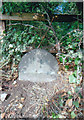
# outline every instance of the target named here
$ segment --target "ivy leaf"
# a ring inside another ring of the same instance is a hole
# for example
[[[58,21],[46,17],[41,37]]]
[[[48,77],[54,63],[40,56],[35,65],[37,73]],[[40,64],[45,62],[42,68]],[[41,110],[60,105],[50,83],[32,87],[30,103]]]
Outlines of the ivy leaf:
[[[53,112],[52,113],[52,118],[58,118],[60,117]]]
[[[28,41],[28,45],[33,43],[34,42],[34,38],[36,37],[33,37]]]
[[[78,38],[75,40],[78,42],[80,42],[80,39]]]
[[[82,52],[78,52],[80,53],[78,54],[80,59],[82,58]]]
[[[69,41],[67,42],[71,41],[72,38],[68,38],[67,40]]]
[[[63,62],[63,58],[61,56],[59,59],[60,62]]]
[[[78,109],[79,105],[78,101],[73,101],[73,106],[74,104],[76,108],[77,107]]]
[[[52,34],[53,34],[53,31],[52,30],[48,31]]]
[[[76,116],[76,115],[73,110],[71,113],[71,118],[75,118]]]
[[[70,49],[69,54],[73,54],[73,52],[75,51],[71,50]]]
[[[68,94],[71,95],[71,91],[68,91]]]
[[[68,64],[67,66],[66,64],[65,67],[68,71],[69,67]]]
[[[71,44],[69,48],[72,48],[72,46]]]
[[[69,78],[69,83],[76,83],[76,78],[72,75],[70,75]]]
[[[65,60],[65,64],[67,62],[66,58]]]
[[[75,61],[75,65],[78,65],[79,61],[76,57]]]
[[[73,73],[76,78],[77,76],[77,72],[76,69]]]

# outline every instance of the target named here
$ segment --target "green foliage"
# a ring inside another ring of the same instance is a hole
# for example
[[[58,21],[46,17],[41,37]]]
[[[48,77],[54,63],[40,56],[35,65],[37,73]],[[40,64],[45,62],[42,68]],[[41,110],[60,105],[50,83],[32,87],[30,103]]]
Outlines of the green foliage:
[[[53,119],[62,118],[62,115],[61,114],[57,114],[57,116],[53,111],[52,116]]]
[[[6,35],[3,39],[4,42],[2,48],[3,59],[6,60],[10,59],[9,61],[11,62],[14,61],[17,63],[20,61],[22,54],[22,52],[27,50],[29,46],[34,46],[32,47],[37,48],[41,41],[43,36],[44,36],[46,31],[47,31],[47,33],[43,41],[42,42],[40,47],[49,45],[49,42],[56,44],[56,40],[53,33],[52,29],[50,29],[48,30],[47,24],[48,25],[46,22],[37,22],[39,21],[33,22],[21,22],[22,24],[28,24],[29,26],[25,27],[27,26],[22,25],[18,25],[20,22],[12,21],[10,22],[13,23],[18,23],[14,26],[9,26],[11,27],[7,28],[7,37]],[[61,44],[61,47],[64,47],[65,51],[65,53],[69,53],[69,55],[75,54],[72,53],[75,53],[78,48],[80,41],[82,42],[82,39],[80,39],[82,36],[82,24],[77,22],[72,23],[68,23],[62,22],[64,23],[56,22],[52,22],[52,25],[56,33],[57,37]],[[56,12],[56,8],[60,6],[61,5],[63,9],[63,14],[67,12],[67,10],[70,11],[72,7],[77,10],[77,8],[72,6],[76,6],[76,4],[74,3],[62,3],[58,2],[54,3],[53,2],[49,3],[44,3],[38,2],[37,4],[35,3],[31,3],[23,2],[25,3],[13,2],[4,2],[2,9],[2,13],[5,13],[10,14],[16,12],[22,13],[25,12],[41,12],[45,14],[46,12],[46,10],[49,14],[49,16],[51,12],[52,14]],[[70,64],[73,60],[73,58],[69,57],[68,58],[68,62],[66,58],[64,61],[65,55],[63,55],[59,57],[60,62],[65,62],[63,63],[69,62]],[[75,65],[77,65],[79,60],[83,59],[82,58],[82,56],[81,51],[76,59],[75,56],[74,55],[75,60]],[[11,55],[14,58],[12,59],[11,59]],[[79,30],[77,30],[77,29],[79,25]],[[67,5],[66,9],[65,6],[65,5]],[[68,69],[68,66],[65,67]],[[59,14],[59,11],[58,12]]]
[[[79,63],[79,58],[75,58],[75,65],[78,65]]]
[[[71,118],[75,118],[76,116],[76,115],[73,110],[71,113]]]
[[[4,36],[3,40],[2,49],[2,53],[3,57],[2,61],[9,61],[7,62],[6,63],[6,64],[11,62],[15,63],[13,62],[18,63],[20,61],[21,57],[24,54],[22,53],[28,51],[28,48],[31,46],[35,48],[37,48],[40,43],[42,39],[41,35],[42,36],[44,35],[43,32],[45,32],[47,28],[47,27],[44,26],[46,25],[41,22],[33,22],[31,27],[30,23],[32,22],[27,22],[26,24],[30,25],[27,27],[19,25],[11,26],[7,29],[7,36]],[[48,37],[47,35],[45,39],[42,43],[43,47],[45,45],[48,45]],[[32,26],[35,25],[36,25],[36,29]],[[40,29],[43,27],[43,30]],[[11,23],[13,23],[12,21]],[[39,27],[37,27],[38,25]],[[40,26],[39,25],[40,23]]]
[[[51,29],[48,30],[48,23],[39,21],[41,22],[35,21],[29,22],[23,21],[25,22],[15,21],[11,21],[11,24],[15,23],[19,23],[24,24],[26,25],[18,25],[18,24],[11,26],[7,27],[6,37],[5,35],[3,39],[2,49],[2,53],[3,57],[2,58],[2,62],[4,62],[4,66],[5,65],[9,63],[14,64],[18,64],[20,60],[23,55],[23,52],[27,51],[30,46],[37,48],[40,43],[41,43],[41,46],[40,47],[49,45],[49,42],[52,43],[56,44],[56,41],[53,30]],[[83,32],[82,34],[83,25],[77,21],[75,22],[68,23],[62,22],[52,22],[52,25],[55,31],[57,37],[61,45],[60,47],[61,49],[61,55],[59,55],[59,61],[63,63],[63,65],[65,64],[65,68],[68,69],[69,69],[69,65],[66,64],[67,63],[72,64],[72,62],[76,65],[72,66],[76,69],[75,70],[72,75],[69,76],[69,82],[72,83],[77,84],[75,83],[80,84],[81,71],[82,65],[82,48],[83,38],[82,40]],[[19,12],[21,14],[25,12],[28,13],[32,12],[33,13],[37,13],[35,12],[47,14],[46,13],[46,10],[49,14],[56,14],[54,13],[60,14],[58,13],[65,14],[79,14],[81,13],[78,9],[75,2],[65,2],[67,3],[59,2],[45,2],[47,3],[41,2],[35,3],[29,2],[31,3],[23,2],[25,3],[17,2],[7,2],[3,4],[2,11],[3,14],[6,13],[9,15],[10,15],[13,13]],[[59,106],[57,107],[62,107],[62,109],[64,104],[65,106],[65,100],[64,102],[63,97],[59,96],[58,98],[59,100],[59,104],[55,104]],[[53,111],[52,116],[52,118],[62,118],[62,115],[57,113],[56,115]],[[77,108],[79,108],[79,104],[78,101],[73,101],[73,105]],[[68,98],[66,99],[72,99],[73,97],[71,91],[68,92]],[[71,113],[71,118],[75,118],[76,116],[76,115],[73,110]],[[42,42],[42,38],[45,34],[47,30],[47,33],[43,41]],[[63,11],[60,9],[57,10],[57,7],[61,7],[62,6]],[[82,98],[82,96],[83,95],[79,94],[80,98]],[[16,69],[12,68],[12,72]],[[79,90],[80,89],[75,90],[78,92]],[[24,26],[27,25],[29,26]]]
[[[59,97],[53,96],[55,97],[54,101],[56,101],[53,103],[56,103],[55,106],[57,109],[59,107],[58,113],[55,108],[55,111],[53,108],[53,110],[51,110],[56,112],[52,112],[52,116],[50,116],[54,119],[61,118],[68,118],[66,119],[73,118],[78,118],[78,112],[81,113],[78,111],[81,111],[79,107],[80,107],[79,104],[80,103],[78,97],[79,99],[79,96],[81,95],[77,94],[77,92],[81,93],[79,92],[80,88],[76,87],[77,88],[73,90],[76,90],[76,93],[71,93],[73,92],[71,91],[66,92],[66,93],[65,95],[63,91],[63,97],[61,93],[61,97],[59,92]],[[62,101],[63,105],[61,106],[60,102]],[[53,104],[51,104],[53,107],[54,108]]]
[[[59,59],[60,62],[63,62],[63,58],[61,56]]]
[[[58,115],[56,115],[53,111],[52,113],[52,118],[59,118]]]
[[[69,82],[72,83],[76,83],[77,80],[76,79],[73,75],[70,75],[69,78]]]
[[[82,43],[82,36],[83,34],[81,28],[80,30],[78,29],[74,29],[76,30],[72,30],[66,34],[63,38],[61,38],[62,45],[65,46],[65,50],[67,51],[68,50],[74,50],[74,51],[79,48],[79,45],[78,45],[81,40]]]
[[[79,105],[78,101],[73,101],[73,106],[74,104],[76,108],[77,107],[78,109]]]
[[[9,14],[12,15],[10,14],[18,12],[20,13],[24,13],[24,12],[28,13],[32,12],[33,13],[37,13],[35,12],[40,13],[38,12],[42,13],[44,12],[45,14],[45,10],[51,14],[51,13],[54,14],[82,14],[81,11],[79,11],[76,3],[72,2],[5,2],[3,3],[2,12],[3,14],[6,13],[9,15]]]
[[[55,3],[51,2],[53,3],[45,2],[47,3],[43,2],[4,2],[3,5],[2,9],[2,13],[8,13],[6,14],[16,13],[17,12],[22,13],[26,12],[27,13],[32,13],[30,12],[34,13],[38,12],[36,13],[43,12],[44,11],[42,6],[44,6],[44,9],[48,8],[46,9],[49,11],[50,11],[54,12],[55,10],[54,11],[55,7],[59,4],[57,3]]]

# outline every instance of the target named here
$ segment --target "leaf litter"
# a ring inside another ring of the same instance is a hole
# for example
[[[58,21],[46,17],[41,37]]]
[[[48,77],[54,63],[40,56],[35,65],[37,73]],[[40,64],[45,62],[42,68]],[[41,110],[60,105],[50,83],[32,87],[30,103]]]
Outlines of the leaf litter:
[[[3,70],[2,81],[2,86],[0,86],[0,90],[2,90],[2,92],[7,92],[6,95],[9,94],[11,92],[10,96],[5,101],[6,96],[5,97],[2,104],[1,118],[3,119],[4,118],[22,118],[27,115],[26,114],[29,110],[31,115],[32,108],[33,109],[35,109],[36,115],[34,113],[33,117],[37,117],[40,115],[40,116],[45,117],[52,118],[52,116],[60,118],[76,118],[83,117],[83,90],[81,86],[82,82],[80,84],[78,93],[76,90],[75,92],[76,85],[74,84],[70,84],[69,81],[69,75],[71,75],[73,70],[67,71],[66,70],[63,65],[59,63],[60,67],[58,73],[60,77],[59,78],[60,84],[62,85],[54,86],[53,96],[51,96],[49,100],[46,96],[47,93],[46,92],[43,96],[41,93],[38,92],[40,91],[45,92],[45,90],[38,85],[33,85],[33,88],[31,92],[31,96],[30,96],[32,99],[30,107],[29,104],[28,106],[29,102],[30,101],[26,101],[29,100],[25,97],[28,96],[28,87],[25,87],[25,85],[22,85],[20,89],[18,88],[20,87],[18,84],[17,80],[18,76],[18,72],[15,72],[15,73],[11,75],[10,73],[11,73],[10,65],[6,65],[2,70]],[[39,97],[37,94],[41,94],[40,95]],[[15,67],[18,68],[18,65]],[[19,92],[15,92],[18,91],[19,89]],[[5,107],[2,106],[6,105],[5,106]],[[7,76],[10,75],[9,77]],[[61,88],[62,86],[62,90]],[[43,102],[42,100],[43,98]],[[30,84],[31,86],[31,83]]]

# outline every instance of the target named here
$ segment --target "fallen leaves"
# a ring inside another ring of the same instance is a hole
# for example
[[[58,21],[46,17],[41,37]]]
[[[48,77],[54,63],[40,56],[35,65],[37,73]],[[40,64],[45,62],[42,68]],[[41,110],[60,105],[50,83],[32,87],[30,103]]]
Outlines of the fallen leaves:
[[[66,102],[66,107],[68,105],[70,108],[72,105],[72,99],[68,99]]]
[[[17,107],[17,108],[22,109],[23,105],[24,104],[19,103]]]
[[[15,65],[15,63],[12,67],[16,69],[14,71],[12,70],[11,69],[11,64],[3,66],[2,71],[3,69],[2,80],[10,81],[15,80],[18,78],[18,74],[17,69],[18,69],[18,65]]]
[[[76,116],[76,115],[73,110],[71,113],[71,118],[75,118]]]
[[[73,118],[78,117],[78,113],[81,113],[79,114],[83,115],[82,108],[82,104],[80,107],[79,103],[83,102],[82,101],[82,99],[80,99],[79,94],[75,92],[74,88],[75,89],[74,87],[72,90],[73,91],[67,91],[69,92],[63,91],[57,92],[56,96],[55,94],[54,96],[48,103],[49,114],[48,117],[50,115],[51,117],[52,113],[56,113],[54,114],[53,114],[52,118]],[[55,112],[58,111],[57,113]],[[81,107],[81,110],[80,108]]]
[[[77,101],[73,101],[73,106],[74,104],[76,108],[77,107],[78,109],[79,105],[79,102]]]
[[[22,97],[21,100],[21,102],[24,102],[25,98]]]
[[[72,75],[70,75],[69,78],[69,83],[76,83],[76,79],[77,81],[76,77],[75,77]]]
[[[4,112],[5,113],[1,113],[1,119],[3,119],[4,118],[6,113]]]
[[[48,107],[49,112],[47,116],[49,116],[49,118],[52,114],[52,112],[56,113],[56,117],[61,118],[65,118],[70,117],[68,118],[73,118],[77,117],[77,115],[78,113],[82,115],[83,112],[81,111],[83,111],[82,106],[83,108],[82,104],[82,100],[83,101],[79,95],[77,95],[80,93],[82,97],[82,90],[78,90],[78,94],[75,92],[75,89],[76,85],[74,84],[71,84],[71,88],[70,91],[66,92],[66,90],[64,91],[59,91],[59,89],[55,91],[56,93],[57,94],[53,96],[55,97],[50,99],[52,100],[48,100],[47,98],[45,99],[47,103],[47,105],[44,105]],[[11,111],[8,113],[10,117],[11,113],[12,115],[11,110],[12,109],[16,109],[17,111],[23,109],[25,98],[21,96],[20,99],[17,95],[15,99],[12,100],[14,101],[10,101],[10,103],[7,107],[4,113],[4,110],[1,115],[2,120],[5,116],[9,116],[7,114],[8,111]],[[73,71],[66,71],[64,67],[61,66],[60,69],[60,71],[58,71],[59,76],[60,75],[64,75],[66,73],[65,77],[67,78],[69,84],[69,75],[72,75]],[[15,73],[12,78],[13,78],[12,81],[13,79],[12,85],[11,87],[17,85],[17,83],[16,79],[18,75],[19,74]],[[1,101],[5,101],[5,100],[7,96],[7,94],[3,94],[1,98]],[[4,78],[7,78],[4,80],[8,81],[8,79],[5,75]],[[0,85],[0,90],[2,90],[2,88]],[[43,112],[45,113],[47,109],[47,108],[45,108],[46,110]],[[73,78],[71,78],[72,80],[70,81],[73,81]],[[9,87],[11,86],[7,86]],[[60,78],[61,80],[61,77]],[[63,84],[64,86],[64,83]],[[68,88],[68,85],[67,86]],[[75,85],[75,88],[74,86]]]

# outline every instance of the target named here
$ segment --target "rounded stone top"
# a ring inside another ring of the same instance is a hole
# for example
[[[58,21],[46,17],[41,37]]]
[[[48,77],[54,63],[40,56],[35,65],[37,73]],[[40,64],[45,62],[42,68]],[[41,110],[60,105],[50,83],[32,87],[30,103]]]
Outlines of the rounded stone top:
[[[51,54],[45,50],[43,49],[34,49],[24,55],[21,60],[19,64],[19,80],[35,82],[49,82],[53,80],[56,80],[58,68],[59,68],[58,65],[58,64],[55,57]]]

